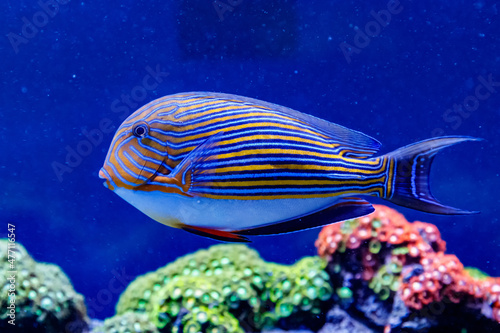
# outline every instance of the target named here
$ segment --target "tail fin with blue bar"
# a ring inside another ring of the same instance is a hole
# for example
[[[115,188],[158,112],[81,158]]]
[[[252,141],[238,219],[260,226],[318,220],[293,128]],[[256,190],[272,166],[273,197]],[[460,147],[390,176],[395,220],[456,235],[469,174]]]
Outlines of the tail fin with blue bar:
[[[385,199],[402,206],[430,213],[450,215],[469,214],[473,214],[477,212],[463,210],[444,205],[437,201],[431,192],[429,178],[431,165],[436,154],[443,149],[461,142],[472,141],[480,141],[481,139],[463,136],[449,136],[447,137],[439,137],[426,140],[403,147],[384,156],[395,162],[392,177],[392,189]]]

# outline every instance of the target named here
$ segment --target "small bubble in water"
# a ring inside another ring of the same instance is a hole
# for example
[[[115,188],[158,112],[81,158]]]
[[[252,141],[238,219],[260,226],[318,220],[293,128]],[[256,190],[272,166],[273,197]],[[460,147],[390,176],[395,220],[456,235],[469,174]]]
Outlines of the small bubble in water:
[[[23,86],[22,88],[21,86],[21,89],[22,93],[26,93],[28,89],[27,88]]]

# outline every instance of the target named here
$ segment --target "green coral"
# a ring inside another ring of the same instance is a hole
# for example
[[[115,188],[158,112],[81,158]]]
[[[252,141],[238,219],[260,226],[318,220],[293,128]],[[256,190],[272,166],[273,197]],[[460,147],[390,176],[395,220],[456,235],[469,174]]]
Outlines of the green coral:
[[[244,307],[241,303],[247,301],[246,308],[250,306],[250,298],[255,299],[255,292],[251,296],[252,290],[248,283],[242,280],[237,280],[230,285],[221,280],[219,276],[214,276],[202,278],[198,276],[177,276],[154,295],[152,299],[153,309],[151,313],[151,320],[161,329],[167,327],[175,330],[175,323],[180,316],[184,332],[189,332],[196,326],[201,330],[202,326],[221,329],[228,332],[240,332],[238,320],[229,312],[233,308]]]
[[[7,281],[2,288],[0,298],[0,331],[8,329],[13,332],[63,332],[69,330],[73,332],[84,332],[87,328],[89,319],[86,314],[86,310],[83,298],[80,294],[76,293],[67,277],[57,265],[38,263],[32,259],[24,247],[19,242],[14,245],[5,239],[0,239],[0,275],[6,277],[14,276],[15,282],[15,292],[11,292],[11,284]],[[15,299],[15,326],[7,323],[12,319],[8,307]]]
[[[261,259],[257,252],[243,245],[221,244],[183,257],[155,272],[149,273],[136,279],[121,296],[116,308],[118,315],[131,311],[148,314],[152,322],[162,331],[203,332],[239,332],[274,327],[283,322],[293,326],[303,322],[324,312],[333,292],[328,275],[324,270],[326,262],[316,257],[305,258],[291,266],[268,263]]]
[[[352,290],[348,287],[347,287],[343,286],[345,287],[340,287],[336,289],[337,296],[342,300],[347,299],[352,299],[353,295],[353,294]]]
[[[123,313],[124,314],[110,318],[104,321],[103,325],[92,330],[92,333],[133,333],[131,332],[140,333],[157,333],[159,332],[155,325],[150,322],[148,316],[145,314],[130,312]]]
[[[402,268],[402,264],[392,260],[388,263],[383,265],[378,269],[373,277],[369,283],[369,288],[373,290],[378,295],[380,299],[384,301],[391,297],[399,288],[399,279]]]
[[[477,280],[482,280],[487,278],[490,277],[488,274],[482,271],[477,268],[473,267],[464,267],[464,270],[473,278]]]
[[[172,333],[182,332],[195,333],[203,331],[212,333],[227,332],[244,332],[241,328],[237,319],[228,311],[224,311],[218,307],[199,306],[194,308],[181,317],[180,325],[172,327]]]
[[[372,227],[371,234],[372,239],[363,241],[366,247],[366,252],[363,254],[372,258],[371,266],[374,270],[373,276],[369,279],[368,287],[383,301],[392,298],[400,286],[400,277],[403,266],[397,256],[407,255],[409,251],[407,246],[392,245],[388,246],[385,242],[381,242],[377,237],[377,229],[383,225],[379,219],[374,219],[370,222]],[[344,235],[351,235],[360,224],[358,219],[351,219],[343,222],[340,227],[340,233]],[[352,299],[352,292],[350,288],[342,285],[335,284],[336,288],[336,294],[340,300],[348,300]],[[333,280],[335,280],[336,275],[341,274],[342,266],[335,258],[330,265],[334,274]],[[344,253],[347,251],[347,240],[345,239],[338,243],[338,253]],[[388,255],[389,260],[385,263],[381,263],[375,258],[387,256]]]

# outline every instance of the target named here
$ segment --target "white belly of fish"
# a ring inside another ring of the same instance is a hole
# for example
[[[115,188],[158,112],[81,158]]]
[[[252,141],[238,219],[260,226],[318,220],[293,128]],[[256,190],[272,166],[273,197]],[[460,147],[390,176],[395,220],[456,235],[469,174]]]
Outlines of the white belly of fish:
[[[188,197],[156,191],[151,192],[135,191],[118,188],[114,192],[145,214],[151,218],[163,224],[171,226],[180,223],[192,226],[205,227],[229,231],[255,227],[293,219],[321,210],[334,204],[338,199],[337,197],[300,199],[251,200],[227,200],[204,198]]]

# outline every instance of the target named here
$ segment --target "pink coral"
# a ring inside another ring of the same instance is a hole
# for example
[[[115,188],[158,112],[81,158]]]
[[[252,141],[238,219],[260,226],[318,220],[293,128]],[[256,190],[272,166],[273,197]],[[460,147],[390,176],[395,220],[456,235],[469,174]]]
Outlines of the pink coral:
[[[322,229],[315,244],[318,250],[319,255],[337,263],[345,262],[340,259],[347,250],[359,251],[359,256],[349,258],[359,258],[363,270],[353,276],[364,281],[370,281],[370,286],[376,293],[381,290],[377,278],[383,277],[390,280],[387,274],[391,274],[398,282],[390,287],[401,297],[407,307],[418,310],[433,302],[441,302],[446,299],[454,303],[467,302],[475,304],[481,303],[483,315],[500,322],[500,278],[477,279],[470,276],[456,256],[444,253],[446,249],[446,244],[436,226],[428,223],[418,221],[411,223],[406,220],[403,215],[393,209],[380,205],[374,205],[376,211],[371,214],[360,218],[326,226]]]
[[[356,223],[351,223],[347,228],[345,222],[329,225],[323,228],[316,243],[319,255],[325,257],[332,256],[343,242],[348,249],[356,249],[364,242],[371,240],[377,240],[392,245],[407,246],[410,257],[419,257],[426,253],[440,252],[445,250],[447,244],[442,240],[438,229],[432,224],[421,222],[417,222],[411,223],[406,220],[403,215],[388,207],[380,205],[373,205],[377,209],[372,214],[356,219]],[[348,229],[352,226],[352,230]]]
[[[492,316],[496,321],[500,322],[500,276],[495,278],[488,278],[482,281],[479,286],[479,290],[480,288],[484,294],[484,297],[487,304],[491,308]]]
[[[467,282],[463,278],[463,266],[455,255],[447,255],[441,252],[429,254],[421,259],[421,264],[423,268],[423,273],[412,277],[406,280],[403,277],[403,282],[401,285],[401,296],[406,305],[415,309],[420,309],[424,306],[433,302],[441,302],[445,296],[453,302],[458,303],[467,291],[468,287]]]

